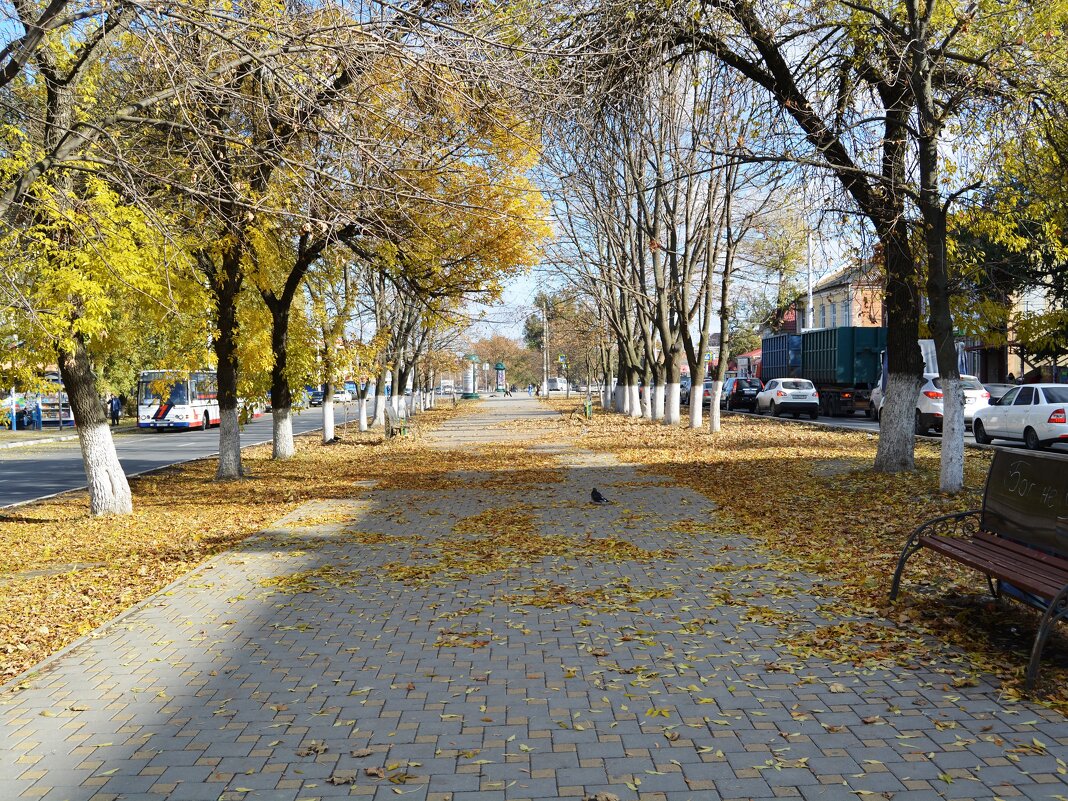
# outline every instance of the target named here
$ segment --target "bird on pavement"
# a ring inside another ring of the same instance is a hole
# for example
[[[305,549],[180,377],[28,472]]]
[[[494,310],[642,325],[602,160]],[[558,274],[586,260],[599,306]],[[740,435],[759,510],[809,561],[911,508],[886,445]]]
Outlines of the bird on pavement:
[[[600,504],[607,504],[611,502],[606,498],[595,488],[591,491],[591,499],[593,503]]]

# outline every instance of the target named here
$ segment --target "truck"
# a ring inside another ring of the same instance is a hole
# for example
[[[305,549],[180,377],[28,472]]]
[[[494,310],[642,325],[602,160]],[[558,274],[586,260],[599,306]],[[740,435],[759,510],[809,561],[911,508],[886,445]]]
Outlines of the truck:
[[[860,411],[871,417],[871,392],[881,379],[881,354],[886,348],[886,328],[843,326],[806,331],[801,334],[782,334],[766,337],[762,340],[761,379],[765,382],[777,378],[803,378],[813,382],[819,394],[821,413],[833,416],[850,415]]]

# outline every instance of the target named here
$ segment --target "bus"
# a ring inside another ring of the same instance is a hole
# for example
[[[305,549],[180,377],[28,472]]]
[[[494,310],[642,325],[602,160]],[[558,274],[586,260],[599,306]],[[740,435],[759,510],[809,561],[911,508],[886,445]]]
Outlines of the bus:
[[[217,379],[215,371],[201,371],[186,373],[176,371],[154,370],[139,373],[137,398],[138,408],[138,427],[153,429],[207,429],[220,423],[220,414],[217,396]]]

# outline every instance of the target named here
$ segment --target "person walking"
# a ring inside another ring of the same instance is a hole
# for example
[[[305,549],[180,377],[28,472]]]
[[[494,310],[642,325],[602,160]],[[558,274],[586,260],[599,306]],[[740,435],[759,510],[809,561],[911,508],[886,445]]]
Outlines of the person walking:
[[[109,408],[112,427],[117,427],[119,424],[121,412],[121,402],[119,398],[112,394],[109,401]]]

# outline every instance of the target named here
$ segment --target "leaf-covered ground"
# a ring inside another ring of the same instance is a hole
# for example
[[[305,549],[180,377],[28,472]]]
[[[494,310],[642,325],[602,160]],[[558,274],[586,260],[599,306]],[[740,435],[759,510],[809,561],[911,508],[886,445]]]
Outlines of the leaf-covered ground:
[[[356,480],[376,480],[391,487],[424,486],[443,479],[448,471],[480,462],[444,452],[428,467],[420,433],[468,409],[464,404],[424,412],[413,435],[384,442],[379,432],[361,434],[353,427],[339,429],[341,442],[323,447],[317,435],[297,437],[297,457],[287,462],[271,462],[269,445],[245,450],[243,461],[252,478],[238,482],[214,482],[216,460],[202,460],[131,480],[135,511],[131,517],[94,519],[89,516],[87,494],[76,491],[0,514],[0,682],[8,680],[162,588],[212,556],[230,548],[309,499],[351,498]]]
[[[786,571],[803,570],[823,579],[819,590],[840,620],[791,641],[798,654],[857,661],[891,658],[903,664],[919,664],[927,658],[931,636],[961,648],[974,670],[990,672],[1002,679],[1006,698],[1019,696],[1039,615],[1018,603],[993,601],[983,576],[925,551],[911,558],[906,569],[901,599],[892,607],[888,602],[889,585],[904,541],[913,527],[935,516],[979,507],[991,453],[977,449],[966,450],[966,492],[953,497],[940,492],[938,443],[917,442],[915,472],[887,475],[872,470],[878,440],[873,434],[727,414],[718,434],[666,426],[598,411],[592,422],[570,417],[574,402],[544,401],[565,414],[552,430],[540,425],[536,434],[545,439],[571,431],[583,446],[608,451],[622,460],[668,475],[715,501],[720,510],[715,527],[758,539],[768,566]],[[1046,702],[1068,713],[1068,638],[1062,625],[1046,646],[1040,693]]]

